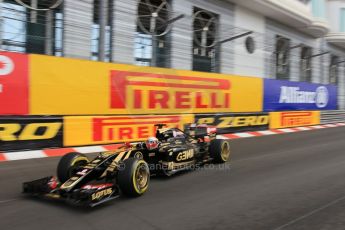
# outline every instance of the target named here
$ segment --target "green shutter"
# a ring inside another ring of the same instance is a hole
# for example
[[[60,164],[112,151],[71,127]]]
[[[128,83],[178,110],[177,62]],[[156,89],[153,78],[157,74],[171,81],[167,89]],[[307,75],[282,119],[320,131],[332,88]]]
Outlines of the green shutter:
[[[345,8],[342,8],[340,14],[340,32],[345,32]]]
[[[325,18],[325,0],[312,0],[312,11],[314,16],[320,18]]]

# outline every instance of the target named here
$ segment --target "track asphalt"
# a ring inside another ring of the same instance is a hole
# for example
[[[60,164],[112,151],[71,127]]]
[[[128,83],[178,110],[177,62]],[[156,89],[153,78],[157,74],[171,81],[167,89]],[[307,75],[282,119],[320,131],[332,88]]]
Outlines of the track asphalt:
[[[144,196],[133,199],[123,197],[92,209],[83,209],[70,206],[64,203],[43,201],[26,197],[21,194],[21,186],[22,182],[55,174],[55,169],[59,158],[55,157],[4,162],[0,162],[0,228],[5,230],[70,229],[76,230],[135,229],[225,229],[253,230],[258,229],[268,230],[285,229],[283,230],[315,229],[345,230],[345,127],[326,129],[251,138],[237,139],[231,141],[232,157],[230,164],[220,165],[213,165],[191,172],[182,173],[171,178],[152,178],[149,190]]]

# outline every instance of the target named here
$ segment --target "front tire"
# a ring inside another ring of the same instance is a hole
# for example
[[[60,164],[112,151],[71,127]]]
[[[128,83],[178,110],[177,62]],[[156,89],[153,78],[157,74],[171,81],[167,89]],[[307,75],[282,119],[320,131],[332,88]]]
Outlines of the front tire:
[[[229,140],[219,139],[214,139],[216,140],[212,140],[209,147],[210,156],[213,158],[215,163],[223,163],[227,162],[230,158],[230,144]]]
[[[135,197],[139,196],[143,194],[147,191],[149,185],[150,177],[150,173],[148,165],[143,159],[133,158],[129,158],[123,162],[123,166],[118,172],[118,183],[121,190],[124,194],[128,196]]]
[[[66,181],[71,177],[72,177],[75,172],[76,168],[85,165],[89,162],[89,159],[83,154],[75,152],[71,152],[66,154],[65,154],[60,160],[57,167],[57,175],[58,179],[62,184]]]

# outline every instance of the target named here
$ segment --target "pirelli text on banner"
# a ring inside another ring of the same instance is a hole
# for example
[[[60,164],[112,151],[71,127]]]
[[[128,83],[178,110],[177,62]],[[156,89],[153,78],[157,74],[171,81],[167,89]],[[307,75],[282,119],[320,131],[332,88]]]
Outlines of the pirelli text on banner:
[[[24,115],[28,114],[28,102],[28,86],[28,55],[16,53],[6,52],[0,52],[0,115]]]
[[[166,124],[170,127],[178,127],[182,129],[186,123],[194,123],[194,115],[189,114],[185,115],[168,115],[146,116],[68,116],[64,117],[64,146],[70,146],[100,144],[113,143],[128,142],[144,140],[151,136],[155,136],[156,130],[155,124]]]
[[[62,141],[63,125],[62,118],[55,116],[44,117],[32,116],[13,116],[9,117],[0,117],[0,151],[19,150],[29,150],[45,148],[58,147],[62,147],[63,145]]]
[[[320,124],[320,111],[292,111],[290,112],[271,112],[270,115],[270,129],[285,128],[291,127],[306,126],[316,125]]]
[[[31,70],[30,89],[30,114],[97,115],[111,114],[118,115],[153,114],[180,114],[203,113],[248,112],[262,112],[263,88],[263,80],[258,78],[180,70],[95,62],[38,55],[30,55]]]
[[[230,113],[226,114],[199,114],[195,115],[195,122],[199,124],[205,124],[217,127],[217,133],[222,134],[238,132],[252,131],[263,130],[267,130],[269,126],[269,117],[268,113]]]
[[[268,79],[264,79],[264,111],[282,111],[305,110],[332,110],[337,109],[337,87],[334,85],[329,85],[315,84],[303,82],[295,82],[276,80]]]

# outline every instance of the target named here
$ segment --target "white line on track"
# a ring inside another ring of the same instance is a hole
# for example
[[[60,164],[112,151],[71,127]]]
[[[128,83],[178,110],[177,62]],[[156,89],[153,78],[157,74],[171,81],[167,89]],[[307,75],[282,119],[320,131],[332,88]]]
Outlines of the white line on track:
[[[19,199],[11,199],[7,200],[3,200],[1,201],[0,199],[0,204],[7,203],[18,200]]]
[[[290,226],[302,220],[311,216],[316,213],[321,211],[327,208],[340,202],[341,201],[345,200],[345,196],[342,197],[335,200],[314,210],[293,220],[292,220],[287,223],[276,228],[273,230],[280,230]]]

